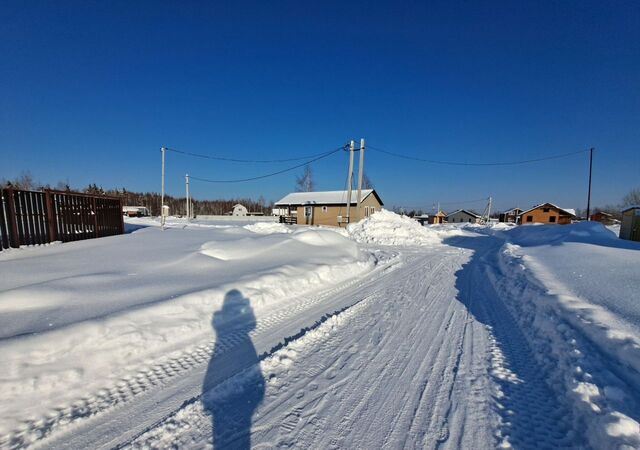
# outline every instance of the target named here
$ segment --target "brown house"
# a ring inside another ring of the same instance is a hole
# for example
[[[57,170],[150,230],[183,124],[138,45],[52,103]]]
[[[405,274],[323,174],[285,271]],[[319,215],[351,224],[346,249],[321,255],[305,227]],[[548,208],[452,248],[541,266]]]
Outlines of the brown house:
[[[280,212],[281,222],[293,223],[301,225],[322,225],[342,227],[360,220],[382,209],[383,203],[375,190],[371,189],[362,190],[362,197],[360,211],[357,207],[357,191],[353,191],[351,197],[350,220],[347,219],[347,191],[299,192],[289,194],[274,204],[274,209]]]
[[[590,218],[591,221],[595,221],[600,222],[606,225],[610,225],[616,223],[616,220],[613,215],[601,211],[591,215]]]
[[[536,223],[551,224],[570,224],[576,217],[575,212],[570,209],[564,209],[550,203],[545,203],[536,206],[528,210],[524,211],[520,214],[520,219],[519,223],[524,224]]]
[[[446,222],[447,220],[447,214],[441,211],[439,211],[439,212],[433,215],[429,216],[428,221],[429,224],[442,224]]]

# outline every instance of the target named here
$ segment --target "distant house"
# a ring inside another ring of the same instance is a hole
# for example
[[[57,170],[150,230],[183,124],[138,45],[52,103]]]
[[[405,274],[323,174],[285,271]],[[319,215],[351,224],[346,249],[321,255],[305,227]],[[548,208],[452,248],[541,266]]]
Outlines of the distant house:
[[[600,211],[595,213],[590,216],[590,220],[600,222],[606,225],[610,225],[616,223],[617,221],[614,217],[614,216],[608,213]]]
[[[461,209],[448,214],[447,215],[447,223],[475,223],[480,222],[481,216],[471,211]]]
[[[635,205],[627,208],[622,211],[622,218],[619,237],[623,239],[636,241],[640,241],[640,205]]]
[[[246,207],[240,204],[235,204],[230,214],[230,215],[235,216],[246,216],[248,215],[248,211]]]
[[[577,218],[574,210],[572,209],[561,208],[551,203],[543,203],[521,213],[520,216],[520,223],[523,224],[539,223],[548,224],[569,224]]]
[[[298,192],[289,194],[274,204],[274,210],[286,214],[280,214],[281,221],[291,223],[310,225],[344,226],[348,225],[347,214],[347,191],[325,191],[321,192]],[[357,211],[357,191],[353,191],[351,197],[350,222],[354,223],[382,209],[383,203],[374,189],[366,189],[362,191],[361,211]]]
[[[429,217],[429,215],[427,214],[420,214],[422,215],[417,215],[413,217],[416,220],[422,225],[423,225],[426,223],[428,223]]]
[[[521,209],[516,207],[505,211],[504,212],[499,214],[499,222],[514,223],[518,223],[519,218],[521,214],[524,211]]]
[[[143,217],[150,216],[149,208],[142,206],[123,206],[122,211],[123,209],[123,215],[129,217]]]
[[[441,211],[439,211],[439,212],[435,214],[428,217],[428,223],[431,224],[441,224],[446,222],[447,220],[447,214]]]

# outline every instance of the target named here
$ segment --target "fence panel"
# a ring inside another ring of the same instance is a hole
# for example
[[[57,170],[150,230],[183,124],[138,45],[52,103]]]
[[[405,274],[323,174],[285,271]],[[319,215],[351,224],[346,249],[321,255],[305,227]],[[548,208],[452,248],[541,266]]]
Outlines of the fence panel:
[[[18,247],[22,245],[38,245],[58,240],[65,242],[115,235],[125,233],[122,212],[122,204],[119,198],[68,192],[50,191],[40,192],[9,189],[0,189],[0,251],[10,247]]]

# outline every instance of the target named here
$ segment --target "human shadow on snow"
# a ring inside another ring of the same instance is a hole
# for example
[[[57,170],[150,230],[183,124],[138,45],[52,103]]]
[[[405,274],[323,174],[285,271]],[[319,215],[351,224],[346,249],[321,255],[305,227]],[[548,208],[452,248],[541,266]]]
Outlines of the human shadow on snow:
[[[256,326],[256,320],[249,300],[236,289],[228,291],[224,299],[222,309],[213,314],[212,323],[216,336],[215,347],[204,378],[202,390],[202,403],[212,420],[212,441],[215,449],[249,449],[251,445],[251,427],[253,414],[264,397],[265,383],[258,365],[259,357],[249,335]],[[237,367],[246,368],[243,372],[237,373]]]

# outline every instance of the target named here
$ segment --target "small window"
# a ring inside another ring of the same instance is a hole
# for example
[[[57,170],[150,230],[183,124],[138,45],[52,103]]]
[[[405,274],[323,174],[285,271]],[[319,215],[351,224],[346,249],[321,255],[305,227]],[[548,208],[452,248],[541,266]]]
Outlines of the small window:
[[[533,220],[533,216],[529,215],[527,216],[526,217],[526,222],[532,222]]]
[[[323,206],[322,208],[322,212],[326,213],[328,211],[328,207],[327,206]]]
[[[305,206],[304,211],[304,216],[307,217],[311,217],[312,215],[312,207],[310,206]]]
[[[555,223],[556,221],[556,216],[550,216],[549,218],[549,222],[551,223]]]
[[[548,213],[550,210],[550,208],[543,208],[543,212],[546,213]]]

